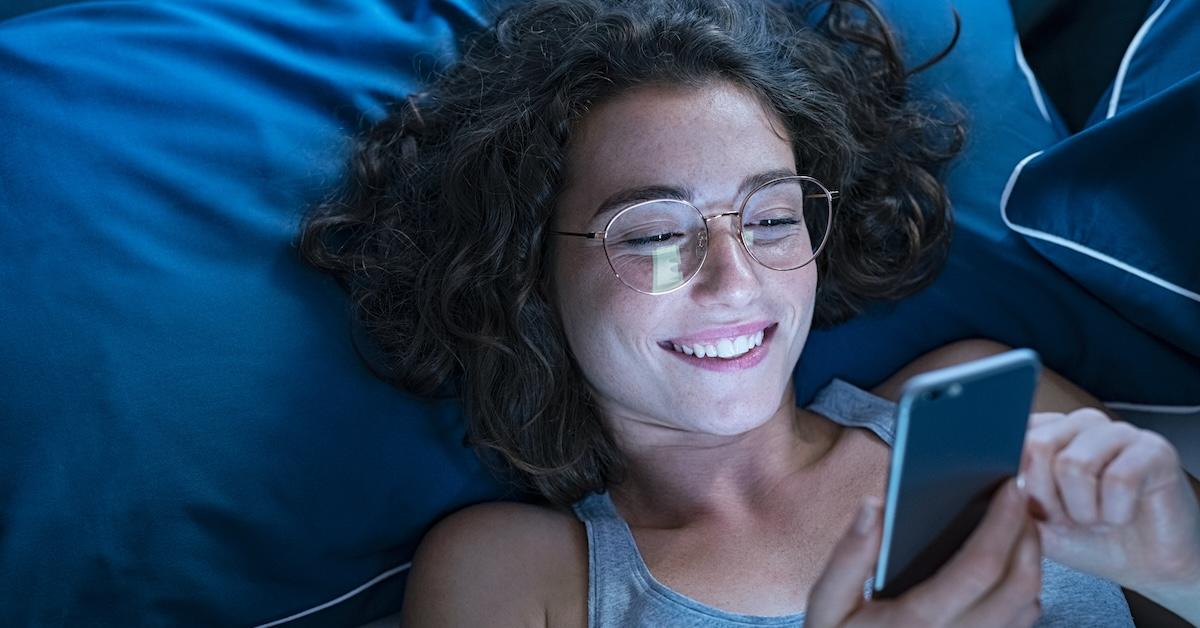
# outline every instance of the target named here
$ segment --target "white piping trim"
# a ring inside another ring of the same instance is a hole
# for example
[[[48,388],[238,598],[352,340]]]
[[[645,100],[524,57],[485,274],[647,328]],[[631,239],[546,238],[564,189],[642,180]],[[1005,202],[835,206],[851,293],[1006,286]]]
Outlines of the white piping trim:
[[[1047,123],[1051,123],[1051,119],[1036,78],[1028,64],[1023,54],[1019,36],[1014,36],[1014,48],[1017,64],[1025,76],[1034,99],[1043,118]]]
[[[1003,191],[1000,202],[1001,218],[1010,229],[1027,236],[1061,246],[1103,262],[1184,297],[1200,303],[1200,293],[1189,290],[1110,256],[1062,237],[1036,230],[1013,223],[1007,216],[1006,209],[1011,193],[1022,170],[1030,161],[1042,154],[1042,150],[1023,158],[1014,169]]]
[[[1037,157],[1043,154],[1044,150],[1039,150],[1023,158],[1015,167],[1003,190],[1000,201],[1001,215],[1006,225],[1012,228],[1013,226],[1006,216],[1006,208],[1009,198],[1018,178],[1020,173],[1028,163]]]
[[[1176,414],[1181,415],[1200,414],[1200,405],[1192,406],[1176,406],[1154,405],[1119,402],[1104,402],[1107,407],[1117,410],[1125,410],[1138,411],[1163,414]]]
[[[269,628],[299,619],[325,609],[342,602],[356,595],[382,581],[411,568],[411,561],[381,573],[365,583],[346,593],[334,599],[314,607],[287,617],[254,627],[256,628]]]
[[[1106,119],[1111,118],[1116,114],[1121,93],[1130,63],[1136,51],[1154,23],[1172,0],[1165,0],[1142,25],[1133,38],[1122,59],[1114,83],[1112,93],[1107,111]]]

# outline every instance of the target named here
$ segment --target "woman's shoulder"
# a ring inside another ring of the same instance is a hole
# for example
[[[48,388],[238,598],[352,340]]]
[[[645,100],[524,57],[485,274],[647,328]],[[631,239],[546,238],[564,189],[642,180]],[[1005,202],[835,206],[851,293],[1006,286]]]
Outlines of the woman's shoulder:
[[[587,544],[585,528],[570,512],[550,507],[512,502],[491,502],[471,506],[446,517],[428,532],[414,557],[404,605],[404,625],[586,625],[587,579]]]
[[[534,562],[550,567],[576,556],[586,557],[587,545],[585,527],[570,511],[549,506],[516,502],[486,502],[465,508],[445,518],[430,531],[422,543],[444,555],[466,551],[468,555],[492,559],[499,563],[517,562],[526,566]]]
[[[569,510],[546,505],[507,501],[495,501],[476,504],[459,510],[440,521],[432,530],[441,530],[445,533],[459,532],[463,529],[474,530],[481,528],[487,529],[498,535],[515,536],[512,540],[517,540],[532,533],[554,531],[562,532],[569,528],[574,528],[580,522]]]

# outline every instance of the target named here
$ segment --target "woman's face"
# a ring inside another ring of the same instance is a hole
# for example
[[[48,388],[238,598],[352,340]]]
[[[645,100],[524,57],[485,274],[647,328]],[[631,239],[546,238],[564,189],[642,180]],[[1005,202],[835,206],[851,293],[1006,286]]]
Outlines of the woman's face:
[[[698,274],[679,290],[657,296],[633,291],[614,276],[599,240],[558,237],[554,260],[555,295],[569,344],[607,420],[622,428],[628,421],[714,435],[740,434],[766,422],[790,396],[791,374],[810,329],[817,278],[815,263],[793,271],[773,271],[752,260],[738,239],[736,217],[711,219],[707,258]],[[559,200],[553,228],[572,232],[602,232],[614,211],[595,214],[613,195],[624,194],[625,207],[641,198],[627,191],[648,186],[678,188],[706,216],[736,210],[749,190],[742,189],[750,178],[769,172],[797,173],[791,145],[782,137],[784,125],[747,93],[727,83],[698,88],[646,87],[634,90],[593,108],[578,126],[568,153],[568,181]],[[720,350],[723,338],[737,350],[737,336],[753,337],[764,330],[762,344],[737,358],[697,357],[676,351],[675,345],[712,345]],[[662,199],[660,191],[647,196]]]

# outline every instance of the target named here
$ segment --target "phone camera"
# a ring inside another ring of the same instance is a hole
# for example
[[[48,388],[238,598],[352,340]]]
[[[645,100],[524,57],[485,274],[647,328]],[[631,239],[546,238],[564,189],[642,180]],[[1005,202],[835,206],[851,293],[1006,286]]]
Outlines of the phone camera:
[[[941,399],[943,396],[951,398],[957,397],[961,394],[963,389],[961,384],[957,383],[953,383],[943,389],[926,390],[921,394],[921,398],[926,401],[935,401]]]

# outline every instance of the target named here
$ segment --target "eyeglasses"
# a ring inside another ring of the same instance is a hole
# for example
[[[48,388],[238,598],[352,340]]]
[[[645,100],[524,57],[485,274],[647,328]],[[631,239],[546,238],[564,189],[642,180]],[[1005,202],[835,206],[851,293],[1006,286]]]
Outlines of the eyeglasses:
[[[706,258],[710,243],[709,221],[726,216],[736,216],[738,237],[750,257],[767,268],[781,271],[794,270],[810,264],[825,246],[830,232],[833,213],[833,199],[839,195],[809,176],[790,176],[771,180],[755,188],[744,200],[738,210],[707,216],[689,202],[672,199],[650,200],[636,203],[621,210],[612,217],[602,232],[583,232],[552,231],[557,235],[599,239],[602,243],[612,271],[628,287],[643,294],[660,295],[679,289],[698,273]]]

